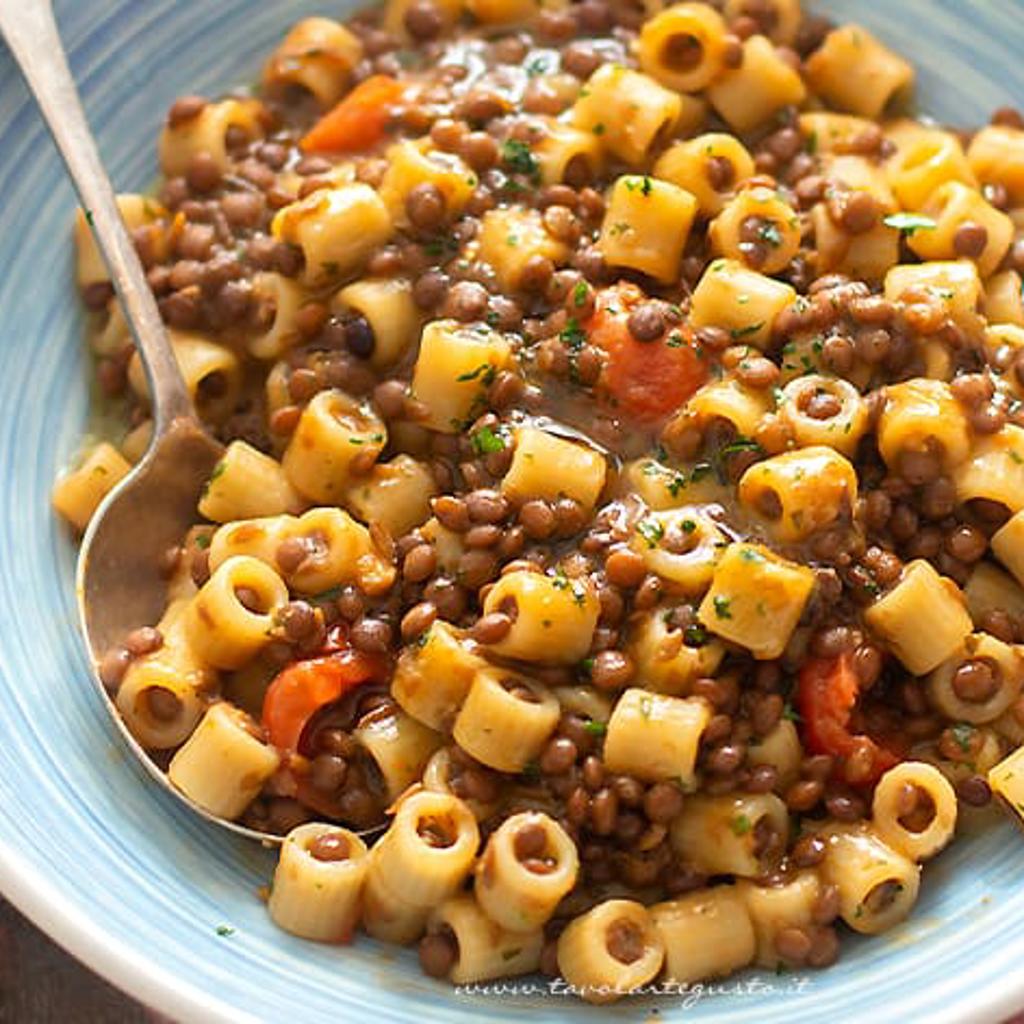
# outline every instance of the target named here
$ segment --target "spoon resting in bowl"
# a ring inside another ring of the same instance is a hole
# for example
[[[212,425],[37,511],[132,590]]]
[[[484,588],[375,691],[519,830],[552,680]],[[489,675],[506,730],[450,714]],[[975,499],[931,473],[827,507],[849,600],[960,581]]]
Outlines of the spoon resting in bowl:
[[[177,544],[195,519],[197,501],[224,448],[206,433],[198,419],[132,241],[117,208],[114,191],[102,165],[65,58],[49,0],[0,0],[0,29],[32,93],[61,154],[111,274],[112,282],[146,371],[153,410],[153,438],[145,457],[105,499],[87,529],[80,548],[76,588],[82,631],[90,657],[93,681],[123,738],[154,780],[202,817],[242,836],[276,844],[282,838],[214,816],[178,790],[128,729],[99,675],[99,662],[135,628],[159,619],[166,604],[166,580],[160,571],[161,555]]]

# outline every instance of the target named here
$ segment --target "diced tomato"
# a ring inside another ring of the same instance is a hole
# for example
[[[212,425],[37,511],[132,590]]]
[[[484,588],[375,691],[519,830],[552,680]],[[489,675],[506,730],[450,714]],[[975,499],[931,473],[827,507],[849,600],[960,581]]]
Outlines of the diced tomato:
[[[669,325],[660,338],[646,342],[638,341],[629,331],[627,323],[631,312],[647,298],[639,287],[626,281],[598,292],[595,303],[595,311],[584,326],[588,341],[606,352],[605,366],[597,389],[623,415],[645,424],[655,424],[679,408],[707,379],[708,367],[691,329],[683,323]]]
[[[871,763],[863,781],[872,784],[886,771],[901,760],[894,752],[868,736],[851,732],[849,726],[857,701],[859,689],[851,655],[845,654],[834,658],[819,658],[808,661],[800,671],[798,703],[803,723],[803,739],[808,750],[815,754],[824,754],[845,758],[858,750],[870,753]]]
[[[301,141],[301,148],[309,153],[362,151],[373,147],[383,138],[391,109],[403,96],[407,85],[387,75],[375,75],[364,80],[317,122]]]
[[[338,700],[352,688],[372,678],[381,678],[383,666],[380,660],[364,654],[351,647],[340,630],[331,630],[323,654],[294,662],[281,671],[271,683],[265,695],[262,713],[262,723],[273,746],[285,751],[298,751],[305,728],[320,709]]]

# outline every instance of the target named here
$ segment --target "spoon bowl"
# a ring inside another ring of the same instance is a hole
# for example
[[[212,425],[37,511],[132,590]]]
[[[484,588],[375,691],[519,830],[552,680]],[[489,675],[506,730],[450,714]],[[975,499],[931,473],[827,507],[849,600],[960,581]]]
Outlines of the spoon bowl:
[[[93,682],[125,741],[153,779],[202,817],[236,833],[266,843],[280,843],[282,838],[213,816],[177,789],[129,730],[101,680],[98,667],[105,655],[137,627],[158,621],[165,608],[167,583],[160,570],[164,553],[178,543],[196,519],[196,507],[203,488],[224,450],[201,426],[183,380],[159,312],[133,244],[118,210],[114,190],[103,168],[65,58],[49,0],[0,0],[0,31],[13,54],[63,158],[111,275],[112,283],[146,371],[153,408],[153,439],[145,456],[106,498],[88,526],[79,554],[76,589],[82,631],[90,658]]]

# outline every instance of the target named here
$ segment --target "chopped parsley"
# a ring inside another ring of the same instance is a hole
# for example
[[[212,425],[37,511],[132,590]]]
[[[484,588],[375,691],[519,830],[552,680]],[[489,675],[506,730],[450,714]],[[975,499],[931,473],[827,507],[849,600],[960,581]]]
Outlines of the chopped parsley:
[[[969,723],[960,722],[951,726],[949,730],[950,734],[962,753],[967,754],[971,752],[971,746],[974,735],[974,729]]]
[[[485,426],[471,436],[471,443],[475,452],[482,455],[503,451],[505,447],[505,443],[502,437],[490,428]]]
[[[713,604],[716,616],[721,619],[732,619],[732,613],[730,607],[730,600],[722,595],[716,595],[713,600]]]
[[[459,382],[463,382],[472,381],[480,378],[484,384],[488,385],[493,382],[494,377],[496,373],[494,366],[489,363],[483,363],[472,370],[459,375],[456,379]]]
[[[742,328],[738,328],[730,330],[731,337],[736,340],[749,336],[756,333],[762,329],[765,325],[764,320],[756,323],[748,325]]]
[[[709,635],[706,629],[702,626],[698,624],[691,624],[684,629],[683,634],[685,644],[690,647],[700,647],[706,645],[709,640]]]
[[[527,144],[517,139],[507,139],[501,146],[501,157],[505,166],[515,172],[524,174],[534,181],[539,183],[540,175],[539,168],[536,160]]]
[[[744,814],[740,814],[731,819],[730,826],[735,836],[742,836],[751,831],[752,825],[748,816]]]
[[[690,519],[686,519],[681,522],[680,527],[685,534],[691,534],[696,531],[697,527],[696,521]]]
[[[589,294],[589,287],[586,281],[582,279],[576,283],[573,292],[573,303],[576,308],[580,308],[585,305]]]
[[[220,937],[227,937],[235,934],[235,928],[225,924],[217,925],[216,934]]]
[[[585,722],[583,727],[585,732],[594,737],[600,737],[605,735],[607,731],[607,727],[606,723],[594,720],[590,720]]]
[[[777,225],[771,221],[765,221],[758,232],[759,238],[773,248],[779,248],[782,244],[783,239],[780,231]]]
[[[644,519],[636,524],[636,532],[646,541],[648,548],[654,549],[664,536],[664,527],[659,521],[652,519]]]
[[[571,350],[577,351],[582,348],[586,340],[586,335],[576,318],[570,317],[564,329],[560,332],[559,336],[560,340],[568,346]]]
[[[934,230],[937,226],[936,221],[930,217],[919,213],[903,212],[887,215],[882,221],[886,226],[900,230],[905,237],[912,236],[917,230]]]

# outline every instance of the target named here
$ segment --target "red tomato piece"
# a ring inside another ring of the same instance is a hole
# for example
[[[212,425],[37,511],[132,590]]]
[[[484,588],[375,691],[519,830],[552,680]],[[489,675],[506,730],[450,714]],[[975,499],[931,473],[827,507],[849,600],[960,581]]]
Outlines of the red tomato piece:
[[[303,732],[315,714],[322,708],[338,700],[352,688],[372,678],[381,676],[380,661],[351,648],[339,631],[331,630],[323,655],[297,661],[283,669],[270,684],[265,696],[262,713],[262,722],[272,746],[285,751],[298,751]]]
[[[615,408],[627,417],[645,424],[655,424],[675,412],[708,378],[707,361],[688,324],[671,325],[655,340],[642,342],[633,337],[628,327],[629,314],[647,298],[637,285],[624,281],[597,293],[594,312],[584,326],[588,341],[605,352],[607,361],[597,388]]]
[[[799,680],[798,703],[803,723],[803,740],[810,753],[848,757],[857,750],[869,752],[871,763],[865,782],[872,783],[900,760],[897,755],[868,736],[850,732],[849,725],[860,692],[851,655],[845,654],[837,657],[812,659],[803,665]]]
[[[404,95],[406,85],[387,75],[374,75],[364,80],[317,122],[301,141],[301,149],[310,153],[362,151],[373,147],[383,138],[391,109]]]

